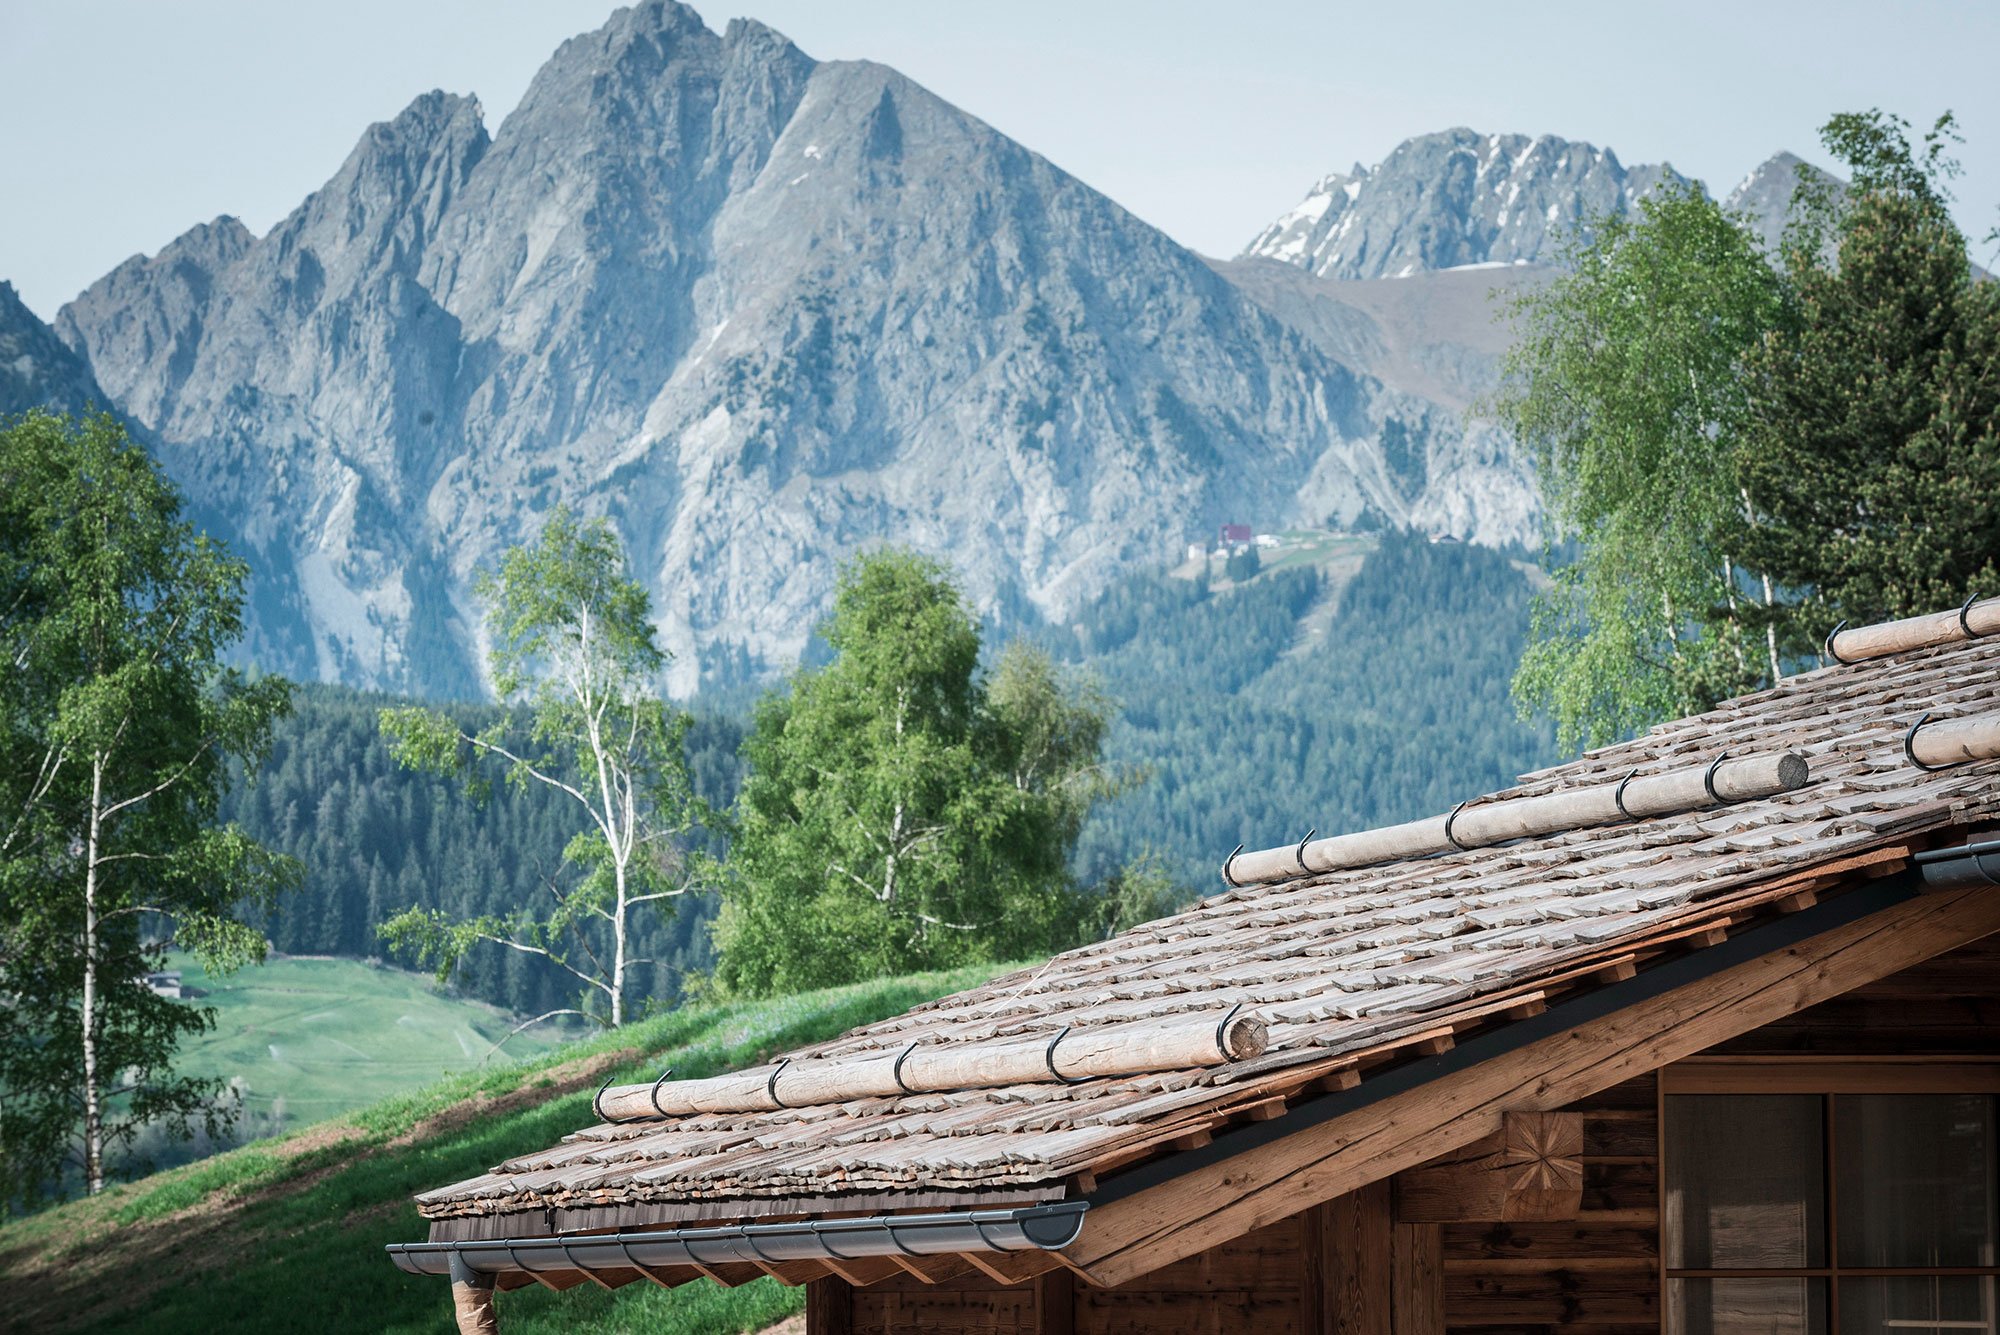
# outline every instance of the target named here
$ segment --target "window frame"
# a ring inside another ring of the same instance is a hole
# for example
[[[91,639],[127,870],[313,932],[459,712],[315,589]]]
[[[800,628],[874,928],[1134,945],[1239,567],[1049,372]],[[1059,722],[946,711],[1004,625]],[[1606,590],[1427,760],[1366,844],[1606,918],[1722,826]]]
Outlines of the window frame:
[[[1695,1057],[1659,1070],[1656,1091],[1656,1168],[1659,1194],[1657,1263],[1660,1335],[1676,1335],[1671,1326],[1670,1282],[1677,1280],[1780,1279],[1819,1280],[1825,1282],[1825,1335],[1840,1335],[1840,1278],[1988,1278],[2000,1283],[2000,1264],[1974,1267],[1856,1267],[1839,1265],[1837,1096],[1878,1094],[1927,1095],[2000,1094],[2000,1058],[1864,1057],[1793,1056],[1789,1057]],[[1668,1099],[1677,1095],[1742,1095],[1773,1094],[1815,1095],[1821,1099],[1825,1266],[1722,1269],[1669,1267],[1666,1223]],[[1996,1323],[1988,1332],[2000,1331],[2000,1299],[1996,1299]]]

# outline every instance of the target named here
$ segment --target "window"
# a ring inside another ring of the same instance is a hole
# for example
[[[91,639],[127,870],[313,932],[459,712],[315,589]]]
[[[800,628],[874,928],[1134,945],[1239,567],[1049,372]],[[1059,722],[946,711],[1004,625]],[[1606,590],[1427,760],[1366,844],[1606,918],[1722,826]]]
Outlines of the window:
[[[1745,1071],[1666,1084],[1662,1107],[1662,1236],[1668,1335],[2000,1335],[1995,1325],[1999,1186],[1996,1180],[1996,1094],[1944,1089],[1902,1092],[1925,1077],[1908,1069],[1857,1080],[1830,1079],[1824,1092],[1806,1092],[1798,1069],[1762,1081]],[[1990,1071],[1970,1082],[1977,1090],[1994,1088]]]

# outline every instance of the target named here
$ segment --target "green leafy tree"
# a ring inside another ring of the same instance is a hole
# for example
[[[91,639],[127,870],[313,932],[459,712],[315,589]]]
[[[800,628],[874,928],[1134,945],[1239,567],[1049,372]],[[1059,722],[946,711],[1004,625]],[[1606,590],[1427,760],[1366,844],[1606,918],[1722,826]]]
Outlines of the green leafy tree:
[[[1066,862],[1087,808],[1102,782],[1097,762],[1107,713],[1103,700],[1064,681],[1046,658],[1025,646],[1004,656],[989,682],[979,677],[980,629],[945,567],[925,557],[892,551],[864,556],[843,570],[826,636],[836,657],[822,670],[798,672],[787,690],[761,700],[744,751],[747,764],[732,855],[733,876],[717,926],[721,980],[749,992],[781,991],[1046,949],[1079,928]]]
[[[604,520],[582,521],[558,507],[535,542],[507,552],[497,572],[481,576],[475,591],[489,605],[490,667],[497,695],[518,711],[473,734],[443,711],[412,706],[384,708],[379,721],[405,766],[462,776],[478,787],[488,767],[498,767],[511,784],[541,786],[570,800],[585,820],[562,852],[562,868],[544,879],[547,904],[457,921],[440,909],[412,907],[380,927],[383,937],[450,974],[467,952],[483,944],[548,960],[584,986],[585,1004],[548,1011],[528,1023],[571,1013],[619,1027],[628,1018],[633,969],[653,962],[632,953],[635,917],[709,884],[710,860],[691,845],[708,813],[689,783],[684,744],[688,716],[665,705],[658,691],[667,656],[656,641],[647,593],[630,574],[618,537]]]
[[[1514,689],[1524,709],[1551,712],[1564,746],[1607,741],[1779,674],[1779,651],[1768,616],[1745,606],[1748,587],[1768,606],[1777,600],[1771,582],[1747,579],[1739,561],[1746,501],[1738,479],[1748,403],[1744,358],[1779,317],[1780,280],[1742,224],[1695,188],[1668,188],[1642,200],[1636,217],[1596,219],[1589,242],[1570,244],[1562,277],[1513,301],[1517,330],[1495,414],[1533,454],[1551,529],[1552,551],[1573,543],[1574,558],[1556,568],[1554,588],[1540,599]]]
[[[1763,521],[1747,534],[1746,551],[1780,581],[1803,592],[1794,620],[1801,642],[1842,618],[1862,623],[1934,610],[2000,587],[2000,284],[1973,279],[1964,237],[1950,218],[1948,182],[1958,171],[1947,150],[1956,140],[1948,114],[1915,146],[1900,118],[1872,112],[1834,117],[1822,132],[1828,148],[1852,170],[1853,185],[1842,200],[1810,188],[1802,197],[1784,250],[1789,287],[1783,317],[1752,353],[1749,446],[1742,455],[1743,481]]]
[[[151,1124],[176,1135],[223,1130],[230,1112],[215,1083],[174,1076],[170,1066],[178,1041],[210,1026],[213,1013],[156,996],[142,982],[172,943],[191,949],[213,970],[261,958],[265,940],[237,919],[240,908],[267,903],[295,877],[295,867],[214,818],[233,764],[256,767],[275,721],[289,709],[290,684],[276,678],[248,679],[219,660],[240,634],[246,566],[180,518],[180,498],[114,418],[103,414],[79,423],[37,411],[0,430],[0,644],[7,656],[0,762],[0,903],[5,932],[0,981],[0,1132],[9,1198],[36,1197],[73,1161],[90,1193],[103,1189],[114,1152]]]

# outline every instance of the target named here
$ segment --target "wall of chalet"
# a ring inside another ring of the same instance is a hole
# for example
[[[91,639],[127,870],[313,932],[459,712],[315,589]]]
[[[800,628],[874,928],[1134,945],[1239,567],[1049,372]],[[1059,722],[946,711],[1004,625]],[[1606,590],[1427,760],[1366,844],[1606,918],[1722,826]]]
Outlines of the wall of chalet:
[[[1580,1122],[1581,1139],[1561,1152],[1557,1175],[1577,1169],[1573,1199],[1538,1211],[1563,1218],[1490,1218],[1511,1208],[1484,1203],[1476,1185],[1479,1172],[1499,1172],[1508,1147],[1498,1138],[1222,1244],[1121,1287],[1099,1290],[1060,1271],[1013,1287],[977,1277],[934,1286],[909,1277],[858,1288],[826,1280],[813,1287],[810,1328],[814,1335],[1070,1335],[1226,1335],[1659,1335],[1659,1082],[1651,1076],[1615,1087],[1565,1110]],[[1874,1055],[2000,1056],[2000,939],[1989,938],[1720,1045],[1703,1056]]]

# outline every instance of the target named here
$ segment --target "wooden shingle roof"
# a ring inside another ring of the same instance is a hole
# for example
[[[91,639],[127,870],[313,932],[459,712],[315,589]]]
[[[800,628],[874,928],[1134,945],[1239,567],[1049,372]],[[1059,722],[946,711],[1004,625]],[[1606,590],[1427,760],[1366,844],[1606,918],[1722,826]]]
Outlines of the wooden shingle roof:
[[[1504,845],[1232,889],[1188,910],[792,1055],[840,1058],[897,1051],[910,1044],[977,1042],[1247,1008],[1267,1022],[1269,1047],[1260,1057],[1201,1069],[595,1125],[550,1148],[417,1198],[436,1236],[503,1235],[525,1218],[589,1228],[632,1218],[730,1217],[892,1204],[926,1206],[1057,1200],[1078,1181],[1196,1143],[1230,1120],[1275,1115],[1300,1091],[1340,1087],[1536,1011],[1551,997],[1616,981],[1660,953],[1702,949],[1754,917],[1796,909],[1838,878],[1897,866],[1936,839],[2000,821],[2000,759],[1929,770],[1912,764],[1904,739],[1921,716],[1941,721],[2000,711],[2000,636],[1827,668],[1524,778],[1500,800],[1711,762],[1718,753],[1797,751],[1810,763],[1810,780],[1791,793],[1694,812],[1564,832]]]

